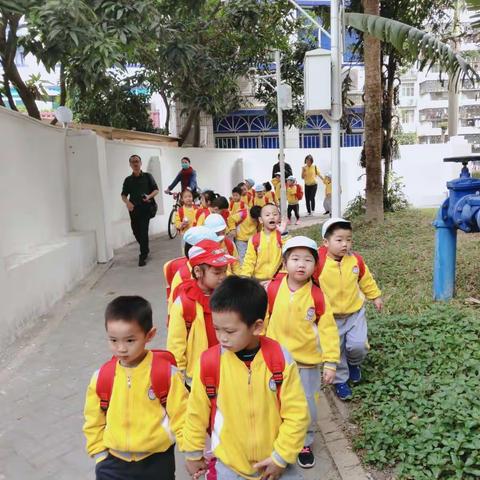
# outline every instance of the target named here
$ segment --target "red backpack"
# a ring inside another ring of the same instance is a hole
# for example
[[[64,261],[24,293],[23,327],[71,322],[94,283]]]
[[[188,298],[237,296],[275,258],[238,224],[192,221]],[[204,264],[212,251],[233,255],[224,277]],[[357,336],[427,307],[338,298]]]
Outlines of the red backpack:
[[[322,272],[326,262],[328,250],[325,246],[318,247],[318,253],[319,257],[318,264],[315,270],[314,274],[315,278],[319,278]],[[359,270],[358,281],[360,281],[364,275],[366,268],[365,263],[361,255],[355,252],[352,252],[356,259]]]
[[[220,376],[221,346],[217,345],[202,353],[200,361],[200,378],[205,387],[207,396],[209,397],[211,408],[209,433],[213,430],[214,423],[217,406],[217,399]],[[261,336],[260,341],[261,351],[268,369],[272,374],[272,379],[276,385],[276,392],[278,404],[280,409],[281,388],[283,381],[283,374],[285,367],[285,358],[280,344],[274,340],[264,336]]]
[[[169,261],[165,263],[164,268],[164,275],[166,283],[167,299],[170,297],[171,290],[171,286],[173,279],[175,275],[182,267],[186,265],[188,258],[186,257],[179,257]]]
[[[296,197],[299,201],[300,200],[303,198],[303,192],[301,187],[298,183],[296,186]]]
[[[259,232],[252,236],[252,243],[256,253],[258,250],[260,243],[261,236],[261,232]],[[282,248],[282,240],[280,231],[276,230],[277,244],[280,249]]]
[[[245,209],[246,207],[245,203],[241,200],[239,201],[240,207],[237,211],[240,210]],[[231,212],[233,208],[235,203],[232,199],[229,204],[229,209]]]
[[[270,317],[272,314],[276,297],[282,281],[286,274],[285,272],[279,272],[269,283],[267,287],[268,305],[268,310]],[[320,287],[313,283],[312,282],[311,294],[314,301],[315,309],[315,313],[316,317],[315,321],[316,325],[325,311],[325,302],[324,295]]]
[[[234,256],[234,244],[232,240],[230,238],[226,237],[224,239],[225,246],[229,255]]]
[[[157,398],[160,402],[163,408],[165,408],[170,387],[171,375],[171,367],[177,365],[173,354],[168,351],[162,350],[151,350],[153,354],[150,376],[151,380],[151,387]],[[110,400],[112,393],[117,363],[117,358],[114,356],[100,368],[97,379],[96,388],[96,392],[100,400],[100,408],[106,413],[108,409]]]

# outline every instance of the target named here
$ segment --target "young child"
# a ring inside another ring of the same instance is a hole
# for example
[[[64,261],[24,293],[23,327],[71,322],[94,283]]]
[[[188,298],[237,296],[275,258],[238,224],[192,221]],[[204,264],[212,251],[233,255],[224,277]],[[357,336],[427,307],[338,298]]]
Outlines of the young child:
[[[93,374],[87,392],[84,412],[85,420],[83,430],[86,437],[86,449],[88,454],[96,459],[96,480],[158,479],[158,472],[162,472],[162,479],[175,480],[174,443],[178,443],[181,449],[183,441],[184,414],[188,394],[179,371],[169,362],[159,352],[147,351],[146,346],[157,333],[152,321],[152,310],[149,302],[139,296],[120,296],[108,304],[105,314],[105,327],[114,358]],[[164,387],[166,396],[158,398],[158,387]]]
[[[227,224],[230,213],[229,210],[229,203],[226,197],[220,196],[218,196],[212,203],[211,212],[217,214],[221,215],[225,221]],[[228,232],[228,227],[226,227],[226,228]]]
[[[217,289],[211,299],[213,322],[219,345],[203,353],[200,361],[195,368],[191,394],[188,402],[184,432],[187,470],[194,478],[198,478],[207,468],[203,453],[207,428],[211,428],[212,448],[215,460],[211,462],[207,478],[230,479],[299,479],[298,474],[291,467],[302,447],[309,421],[308,408],[296,365],[287,351],[275,341],[261,335],[264,328],[264,317],[267,306],[267,297],[264,289],[255,280],[233,276],[226,279]]]
[[[277,197],[275,193],[272,189],[272,184],[269,182],[264,182],[263,184],[265,188],[265,195],[266,203],[270,203],[278,205]]]
[[[173,353],[179,369],[184,372],[186,385],[190,385],[194,366],[203,351],[217,343],[213,327],[210,307],[209,303],[212,292],[225,279],[228,265],[238,261],[233,257],[229,255],[215,242],[203,240],[189,250],[189,260],[192,270],[192,279],[185,281],[176,289],[174,301],[170,309],[170,320],[167,337],[167,349]]]
[[[331,175],[332,174],[328,173],[324,176],[320,176],[321,179],[324,185],[325,191],[325,196],[323,204],[325,210],[324,214],[330,214],[331,210],[331,200],[332,188]]]
[[[181,193],[181,197],[182,205],[177,211],[175,215],[175,225],[178,231],[183,235],[189,228],[193,226],[197,209],[193,202],[193,194],[190,190],[186,189]]]
[[[236,258],[238,261],[228,266],[227,275],[233,275],[231,274],[239,275],[241,270],[239,262],[239,256],[238,251],[233,241],[226,236],[227,225],[222,215],[213,212],[206,220],[204,226],[211,229],[217,236],[220,247],[224,249],[228,254]]]
[[[297,364],[309,407],[311,422],[303,448],[298,457],[297,463],[303,468],[312,468],[315,464],[312,446],[317,425],[317,408],[316,401],[320,392],[321,383],[320,368],[323,363],[323,380],[325,384],[332,384],[335,377],[336,364],[340,361],[340,355],[338,331],[330,304],[317,284],[312,281],[318,259],[317,244],[311,239],[301,235],[288,239],[283,248],[283,260],[287,275],[271,281],[267,287],[269,306],[269,315],[267,336],[276,340],[288,349]]]
[[[230,232],[235,232],[235,243],[239,254],[240,262],[243,262],[247,249],[249,239],[258,232],[261,207],[255,206],[248,209],[241,210],[235,214],[230,216],[228,222],[228,228]]]
[[[265,197],[266,190],[264,184],[258,184],[254,186],[255,195],[253,201],[253,205],[262,207],[267,203],[266,196]]]
[[[240,182],[237,186],[241,191],[241,200],[246,206],[246,208],[250,208],[252,206],[253,196],[249,191],[249,189],[246,183],[244,182]]]
[[[247,208],[247,204],[241,199],[242,195],[242,191],[240,187],[237,186],[232,189],[232,196],[231,200],[229,204],[229,210],[230,214],[234,214],[238,212],[240,210]]]
[[[281,175],[278,171],[272,179],[272,183],[274,190],[276,198],[277,198],[279,202],[280,200],[281,191],[280,193],[281,187]]]
[[[361,379],[361,371],[360,366],[367,354],[369,348],[367,336],[367,323],[365,313],[365,298],[373,301],[377,310],[381,311],[383,307],[381,292],[361,256],[352,251],[352,227],[350,222],[341,218],[334,218],[326,221],[322,227],[322,235],[324,239],[324,247],[319,250],[320,259],[318,272],[320,284],[322,289],[330,300],[340,336],[341,357],[334,382],[337,396],[342,400],[349,400],[352,396],[352,391],[347,382],[358,383]]]
[[[247,189],[248,193],[249,192],[252,202],[255,195],[255,188],[254,190],[255,185],[255,181],[251,178],[247,178],[244,182],[245,182]]]
[[[272,204],[268,204],[261,208],[260,220],[263,230],[250,238],[242,267],[241,274],[248,277],[253,277],[260,281],[271,280],[278,271],[282,263],[282,245],[283,243],[282,232],[278,229],[280,221],[280,213],[278,207]]]
[[[287,179],[287,205],[288,203],[287,210],[288,222],[291,223],[291,215],[293,211],[296,218],[296,225],[300,224],[299,202],[303,197],[303,191],[300,185],[296,183],[296,178],[290,175]]]
[[[212,204],[214,200],[219,196],[211,190],[206,190],[202,192],[200,197],[201,201],[201,207],[197,209],[195,217],[194,226],[202,226],[205,220],[212,211]]]

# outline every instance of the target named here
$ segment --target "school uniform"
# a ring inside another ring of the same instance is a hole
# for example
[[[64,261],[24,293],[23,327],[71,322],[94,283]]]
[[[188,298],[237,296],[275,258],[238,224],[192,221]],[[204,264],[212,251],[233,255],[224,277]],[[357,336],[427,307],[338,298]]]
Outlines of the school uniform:
[[[174,220],[175,226],[177,230],[182,232],[182,234],[186,232],[190,227],[192,227],[195,221],[195,217],[197,212],[197,206],[188,207],[184,206],[178,209],[175,214]],[[184,227],[183,223],[184,220],[188,220],[188,224]]]
[[[234,214],[229,216],[227,227],[228,227],[229,231],[235,230],[235,244],[238,251],[240,262],[243,262],[247,249],[249,239],[258,231],[259,225],[258,221],[253,219],[250,215],[248,209],[244,209]]]
[[[346,383],[349,378],[348,364],[355,365],[360,365],[366,357],[369,348],[367,336],[368,332],[364,305],[366,299],[372,300],[381,296],[381,291],[378,287],[367,265],[361,279],[358,278],[360,272],[357,258],[352,254],[347,254],[338,262],[327,255],[325,264],[319,277],[319,281],[322,289],[329,299],[331,304],[339,332],[340,340],[341,358],[337,370],[335,383]]]
[[[321,381],[320,367],[322,363],[325,368],[335,370],[340,359],[339,336],[337,327],[328,298],[324,296],[324,311],[320,318],[316,319],[315,304],[311,291],[313,286],[311,280],[293,293],[288,286],[287,275],[281,282],[276,296],[272,312],[268,320],[266,335],[276,340],[288,349],[298,366],[301,378],[309,406],[311,420],[304,446],[309,446],[313,443],[317,420],[317,414],[316,399],[320,393]]]
[[[266,204],[267,203],[271,203],[277,205],[277,198],[280,198],[278,197],[277,197],[274,191],[269,191],[265,193]]]
[[[308,410],[296,364],[286,350],[282,348],[285,364],[280,394],[280,405],[277,396],[277,388],[260,349],[248,366],[234,352],[222,349],[220,359],[220,377],[217,398],[217,409],[213,424],[212,439],[212,450],[216,460],[206,479],[220,478],[225,479],[258,479],[261,475],[252,467],[255,463],[270,457],[278,466],[285,467],[295,462],[298,454],[302,448],[309,420]],[[187,408],[186,422],[184,431],[186,458],[190,460],[202,459],[205,445],[205,431],[210,424],[211,404],[200,376],[200,363],[196,365],[191,392]],[[293,478],[291,469],[287,468],[283,478]]]
[[[331,202],[332,188],[332,184],[331,179],[326,177],[322,177],[322,181],[324,185],[325,191],[325,196],[323,204],[324,208],[326,212],[331,212]]]
[[[152,391],[150,373],[153,356],[152,352],[148,352],[144,359],[134,368],[123,367],[118,361],[115,372],[115,379],[107,412],[102,411],[96,389],[98,371],[94,373],[88,387],[84,410],[85,422],[83,428],[86,439],[86,449],[88,454],[96,460],[96,480],[125,480],[135,478],[150,480],[158,479],[158,468],[162,468],[166,479],[175,479],[175,463],[173,447],[176,442],[182,450],[183,439],[184,415],[188,393],[185,388],[181,374],[174,366],[171,370],[170,388],[165,409]]]
[[[287,216],[289,220],[293,211],[297,220],[300,218],[299,209],[299,200],[303,197],[303,192],[299,184],[293,184],[295,185],[287,186],[286,190],[287,198]]]
[[[233,215],[237,213],[241,210],[246,209],[248,206],[247,202],[241,200],[237,202],[235,202],[232,200],[229,205],[229,211],[230,215]]]
[[[262,207],[268,203],[270,203],[268,200],[266,195],[265,195],[262,197],[261,198],[255,195],[254,197],[252,206],[258,206]]]
[[[204,225],[205,221],[205,219],[209,216],[211,212],[209,208],[198,208],[195,216],[194,225],[192,226],[200,226]]]

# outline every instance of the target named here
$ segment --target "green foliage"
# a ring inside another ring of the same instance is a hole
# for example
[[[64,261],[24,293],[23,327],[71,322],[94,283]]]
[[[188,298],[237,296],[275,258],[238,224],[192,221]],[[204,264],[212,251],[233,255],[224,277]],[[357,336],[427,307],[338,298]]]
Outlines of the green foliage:
[[[345,211],[343,217],[349,220],[353,220],[355,218],[365,214],[366,212],[366,198],[359,193],[356,197],[348,203]]]
[[[70,105],[75,113],[75,119],[80,122],[102,125],[131,130],[135,130],[153,133],[154,129],[149,114],[149,99],[150,95],[145,94],[133,93],[129,81],[121,81],[115,78],[110,77],[104,81],[109,86],[104,91],[100,91],[90,96],[82,96],[79,91],[75,91],[70,100]]]
[[[408,145],[417,144],[418,142],[418,137],[416,133],[414,132],[410,132],[412,133],[397,133],[395,136],[398,143],[398,145]]]
[[[466,480],[478,478],[480,474],[480,401],[477,394],[480,389],[480,350],[477,343],[480,333],[480,312],[463,304],[465,297],[477,296],[480,289],[478,241],[479,234],[458,234],[457,265],[457,298],[448,304],[432,302],[432,280],[434,237],[433,220],[437,212],[433,210],[406,210],[395,213],[387,213],[383,224],[365,223],[365,216],[353,219],[354,248],[362,254],[382,289],[385,302],[385,313],[377,314],[369,309],[369,339],[371,350],[363,367],[364,381],[354,389],[353,418],[360,428],[360,434],[354,438],[354,444],[365,461],[380,469],[394,466],[399,479],[425,480],[429,479]],[[312,227],[301,232],[319,241],[320,231],[319,227]]]

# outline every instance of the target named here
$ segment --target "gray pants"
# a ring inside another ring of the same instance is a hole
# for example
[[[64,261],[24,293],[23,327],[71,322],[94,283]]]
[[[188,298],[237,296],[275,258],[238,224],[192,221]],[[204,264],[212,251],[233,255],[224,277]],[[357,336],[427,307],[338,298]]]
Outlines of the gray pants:
[[[214,463],[211,463],[208,471],[205,477],[206,480],[242,480],[246,477],[239,475],[230,469],[219,460],[217,458]],[[281,476],[281,479],[286,480],[303,480],[303,476],[298,472],[294,466],[289,465]],[[258,474],[258,478],[261,479],[261,474]]]
[[[326,212],[331,212],[331,195],[329,194],[330,195],[326,195],[323,202],[323,205]]]
[[[243,263],[244,258],[247,250],[248,242],[235,239],[235,243],[239,255],[240,263]]]
[[[346,383],[349,379],[349,375],[348,364],[355,365],[360,365],[366,357],[369,348],[367,335],[368,333],[364,306],[362,309],[344,318],[336,318],[340,339],[340,351],[341,355],[340,362],[337,366],[335,384],[342,383]]]
[[[312,368],[299,367],[300,378],[303,386],[307,401],[311,420],[310,424],[308,428],[304,446],[310,446],[313,444],[315,433],[317,430],[317,422],[318,418],[317,411],[317,400],[319,396],[321,387],[321,372],[319,366]]]

